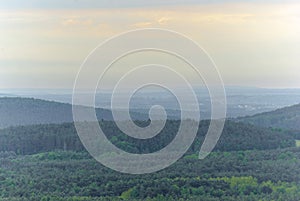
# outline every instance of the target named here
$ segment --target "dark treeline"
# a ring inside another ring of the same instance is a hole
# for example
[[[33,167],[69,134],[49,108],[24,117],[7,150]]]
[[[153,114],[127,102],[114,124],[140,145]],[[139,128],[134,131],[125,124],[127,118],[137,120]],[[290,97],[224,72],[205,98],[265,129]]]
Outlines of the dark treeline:
[[[18,154],[31,154],[56,150],[84,151],[84,149],[75,129],[74,124],[70,123],[62,124],[51,124],[13,127],[0,130],[0,151],[12,151]],[[222,135],[215,149],[217,151],[259,150],[264,150],[291,147],[295,147],[295,141],[293,136],[286,133],[270,129],[257,128],[251,125],[226,121]],[[179,127],[180,121],[175,121],[168,120],[161,133],[151,139],[143,140],[132,138],[121,132],[113,121],[100,121],[99,124],[110,141],[118,147],[126,151],[133,153],[149,153],[159,150],[172,141]],[[209,121],[202,121],[199,126],[198,134],[188,153],[189,154],[198,152],[203,141],[209,125]],[[149,122],[145,121],[141,121],[136,123],[142,125],[146,126]]]

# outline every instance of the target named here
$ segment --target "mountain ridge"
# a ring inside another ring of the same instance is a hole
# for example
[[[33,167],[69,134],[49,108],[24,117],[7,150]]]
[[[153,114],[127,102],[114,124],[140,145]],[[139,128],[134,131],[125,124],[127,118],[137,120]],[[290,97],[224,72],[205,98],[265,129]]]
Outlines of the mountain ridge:
[[[255,115],[242,117],[238,118],[235,118],[235,121],[240,122],[249,123],[257,126],[264,127],[269,127],[288,130],[300,130],[300,102],[299,104],[277,109],[273,111],[260,113]]]
[[[0,97],[0,128],[4,128],[14,126],[30,125],[43,124],[53,124],[68,123],[73,122],[72,105],[68,103],[64,103],[33,98],[13,97]],[[96,108],[96,113],[98,120],[113,120],[112,112],[110,110],[101,108]],[[148,119],[148,116],[135,112],[131,112],[131,117],[134,119],[141,119],[143,120]]]

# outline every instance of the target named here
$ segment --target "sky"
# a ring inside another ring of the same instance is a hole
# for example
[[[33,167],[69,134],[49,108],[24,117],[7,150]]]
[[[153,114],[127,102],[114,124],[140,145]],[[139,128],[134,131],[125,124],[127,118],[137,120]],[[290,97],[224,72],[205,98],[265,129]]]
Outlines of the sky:
[[[225,85],[236,86],[249,86],[273,88],[300,88],[300,5],[299,1],[259,0],[246,1],[236,0],[223,1],[169,0],[124,0],[120,1],[112,0],[30,0],[26,1],[18,0],[12,0],[8,1],[0,0],[0,88],[72,88],[80,66],[89,53],[102,42],[113,36],[133,29],[144,28],[158,28],[169,29],[183,34],[194,40],[211,56],[219,70]]]

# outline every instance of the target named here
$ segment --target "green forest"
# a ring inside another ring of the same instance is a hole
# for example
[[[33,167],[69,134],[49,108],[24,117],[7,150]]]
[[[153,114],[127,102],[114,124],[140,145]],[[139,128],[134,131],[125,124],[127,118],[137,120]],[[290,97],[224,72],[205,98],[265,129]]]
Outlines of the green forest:
[[[155,173],[140,175],[134,175],[119,173],[101,165],[86,152],[77,135],[74,124],[70,123],[58,124],[51,124],[11,127],[0,130],[0,200],[11,201],[41,201],[124,200],[184,200],[223,201],[243,200],[248,201],[257,200],[300,201],[300,148],[296,146],[297,135],[280,129],[264,128],[259,128],[249,124],[226,121],[223,133],[214,151],[206,159],[198,160],[198,153],[209,125],[209,121],[201,121],[196,139],[191,147],[183,157],[168,168]],[[131,153],[149,153],[161,149],[174,138],[180,122],[168,120],[165,127],[159,135],[147,140],[138,140],[130,137],[121,132],[113,121],[100,121],[99,124],[113,144]],[[149,121],[137,121],[137,125],[144,126],[148,125]]]
[[[262,200],[296,201],[300,200],[300,148],[287,148],[282,149],[263,151],[258,150],[225,152],[214,152],[203,160],[198,160],[196,154],[187,155],[171,166],[161,171],[155,173],[142,175],[132,175],[119,173],[104,167],[93,159],[86,152],[62,151],[55,151],[23,156],[17,155],[13,152],[2,152],[0,156],[1,163],[0,176],[0,190],[1,200],[41,200],[45,201],[68,200],[162,200]]]

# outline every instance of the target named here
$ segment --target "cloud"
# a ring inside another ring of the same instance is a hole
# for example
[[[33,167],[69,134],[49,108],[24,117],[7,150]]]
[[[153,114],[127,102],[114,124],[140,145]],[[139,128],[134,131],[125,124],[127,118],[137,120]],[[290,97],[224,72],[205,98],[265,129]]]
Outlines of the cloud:
[[[161,18],[157,20],[158,24],[162,25],[166,25],[170,20],[170,18],[166,17],[161,17]]]
[[[139,23],[134,23],[132,26],[136,28],[145,28],[153,26],[153,22],[137,22]]]
[[[157,19],[153,19],[152,21],[146,21],[142,22],[134,23],[132,26],[136,28],[142,28],[155,27],[160,26],[167,25],[167,24],[170,20],[170,18],[166,17],[161,17]]]
[[[86,26],[93,25],[94,23],[92,19],[84,19],[72,18],[68,18],[70,19],[66,19],[62,20],[62,25],[66,26],[75,25],[82,26]]]

